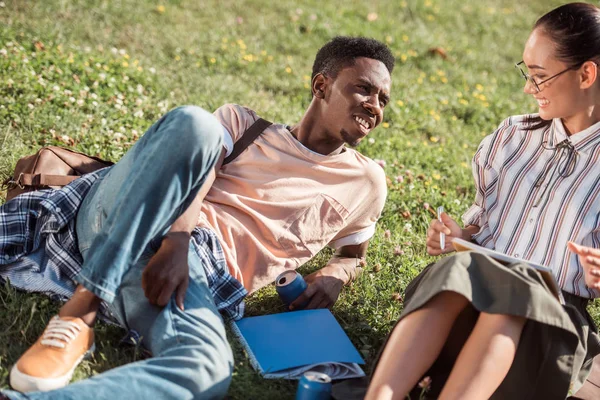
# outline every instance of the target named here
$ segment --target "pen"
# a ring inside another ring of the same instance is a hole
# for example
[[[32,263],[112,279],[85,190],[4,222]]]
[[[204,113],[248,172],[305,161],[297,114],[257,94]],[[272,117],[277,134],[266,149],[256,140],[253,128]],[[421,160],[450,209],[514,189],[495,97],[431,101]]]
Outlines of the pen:
[[[443,251],[445,247],[445,234],[441,232],[440,232],[439,236],[440,240],[440,246]],[[440,222],[442,222],[442,218],[441,216],[444,211],[444,207],[443,206],[439,206],[437,209],[437,217]]]

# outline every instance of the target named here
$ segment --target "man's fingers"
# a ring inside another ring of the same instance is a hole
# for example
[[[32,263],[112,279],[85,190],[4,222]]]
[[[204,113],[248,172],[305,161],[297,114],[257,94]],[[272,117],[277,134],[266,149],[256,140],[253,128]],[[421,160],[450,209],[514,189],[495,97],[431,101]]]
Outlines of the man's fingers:
[[[321,308],[320,305],[323,301],[324,300],[325,294],[321,292],[317,292],[311,299],[309,303],[304,309],[314,309]]]
[[[315,287],[312,285],[308,285],[307,289],[297,298],[290,304],[289,309],[291,310],[302,307],[302,305],[309,301],[313,296],[315,292]]]
[[[184,311],[184,305],[185,295],[188,287],[189,281],[188,279],[184,279],[184,281],[177,287],[176,296],[176,303],[180,310]]]
[[[167,305],[175,289],[175,286],[170,284],[162,288],[162,289],[156,298],[156,304],[161,307]]]

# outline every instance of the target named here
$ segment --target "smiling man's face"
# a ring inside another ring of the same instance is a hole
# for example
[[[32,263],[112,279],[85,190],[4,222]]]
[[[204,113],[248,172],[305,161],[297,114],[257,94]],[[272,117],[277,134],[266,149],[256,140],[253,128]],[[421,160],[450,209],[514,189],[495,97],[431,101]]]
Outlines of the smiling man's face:
[[[373,59],[361,57],[356,59],[353,64],[340,70],[335,78],[328,77],[328,82],[326,98],[327,106],[324,117],[327,132],[334,136],[330,139],[346,143],[351,146],[355,146],[375,128],[382,121],[384,109],[390,99],[391,77],[385,65],[380,61]]]

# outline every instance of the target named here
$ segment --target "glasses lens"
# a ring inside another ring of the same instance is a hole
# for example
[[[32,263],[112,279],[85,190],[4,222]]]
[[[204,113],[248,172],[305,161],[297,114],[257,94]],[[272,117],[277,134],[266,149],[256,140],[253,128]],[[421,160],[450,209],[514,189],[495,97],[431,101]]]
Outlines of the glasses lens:
[[[540,92],[540,89],[538,85],[532,77],[522,69],[520,65],[522,63],[520,63],[515,65],[515,66],[519,71],[521,75],[526,81],[527,82],[531,84],[532,86],[536,91],[536,92]]]
[[[527,76],[527,80],[531,83],[534,89],[539,93],[540,91],[540,89],[538,85],[535,81],[531,76]]]

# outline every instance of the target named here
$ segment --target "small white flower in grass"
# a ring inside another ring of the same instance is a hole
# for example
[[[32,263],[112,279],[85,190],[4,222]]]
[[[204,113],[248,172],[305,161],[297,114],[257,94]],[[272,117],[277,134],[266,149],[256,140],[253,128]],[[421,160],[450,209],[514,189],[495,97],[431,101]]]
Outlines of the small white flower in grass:
[[[103,126],[107,124],[107,120],[104,118],[102,118],[101,121],[101,125]]]
[[[69,101],[72,103],[75,103],[76,101],[77,100],[73,97],[69,97]]]
[[[5,3],[6,2],[0,1],[0,8],[4,8],[6,6]]]
[[[461,203],[459,199],[455,199],[454,202],[455,204],[460,205]]]
[[[150,67],[149,70],[150,73],[154,74],[156,73],[156,69],[154,67]]]
[[[106,81],[106,74],[104,73],[100,73],[99,76],[100,80],[104,81],[105,79]]]
[[[145,113],[141,110],[139,110],[134,113],[134,117],[139,118],[143,118],[144,114]]]
[[[385,168],[386,164],[386,161],[381,159],[374,159],[375,162],[383,168]]]
[[[53,135],[57,132],[53,129],[50,129],[49,132],[49,133]]]
[[[407,222],[404,226],[404,230],[408,232],[411,232],[412,230],[412,224],[408,223]]]
[[[6,49],[2,48],[1,50],[0,48],[0,55],[3,56],[7,56],[7,52],[8,53]]]
[[[144,87],[140,84],[138,84],[136,88],[137,93],[142,94],[143,94],[144,90]]]
[[[64,90],[63,94],[66,96],[71,96],[72,94],[73,93],[69,90],[68,89]]]
[[[369,144],[373,144],[375,143],[375,139],[373,138],[368,138],[368,142]]]
[[[98,97],[96,93],[93,93],[89,96],[93,99],[97,99]]]
[[[23,57],[23,63],[29,63],[29,59],[25,57],[24,59]]]
[[[427,376],[421,380],[418,384],[419,387],[425,391],[427,391],[431,385],[432,381],[431,377]]]
[[[430,208],[430,204],[426,202],[423,203],[423,207],[426,211],[427,210]]]
[[[35,103],[39,104],[43,101],[39,98],[36,98],[35,101]]]
[[[57,115],[56,117],[55,115],[55,119],[58,121],[61,120],[61,116]]]
[[[77,99],[77,105],[79,106],[83,106],[85,103],[83,99],[79,99],[78,101]]]
[[[97,101],[93,101],[92,104],[95,108],[96,107],[98,106],[98,102]]]
[[[125,55],[126,54],[126,50],[124,49],[119,49],[118,53],[121,55]]]
[[[397,183],[402,183],[404,181],[404,177],[401,175],[399,175],[395,177],[396,184]]]
[[[34,107],[34,105],[30,103],[28,103],[27,106],[29,109],[33,109]]]
[[[393,254],[397,256],[402,255],[406,254],[405,253],[400,246],[396,246],[394,249]]]
[[[112,54],[116,55],[118,52],[118,48],[117,50],[114,46],[113,48],[110,49],[112,50],[110,50]]]
[[[121,109],[122,105],[118,103],[117,102],[114,106],[117,110]]]

